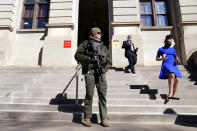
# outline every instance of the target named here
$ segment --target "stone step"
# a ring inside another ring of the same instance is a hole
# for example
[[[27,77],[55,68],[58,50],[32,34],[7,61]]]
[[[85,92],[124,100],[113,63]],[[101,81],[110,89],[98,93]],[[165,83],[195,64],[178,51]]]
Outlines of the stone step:
[[[28,90],[24,89],[20,88],[22,89],[10,89],[2,90],[2,93],[1,91],[0,96],[4,97],[5,96],[23,97],[50,97],[48,98],[54,97],[59,93],[63,92],[63,88],[62,90],[56,90],[58,89],[52,90],[48,90],[50,89],[44,90],[38,89]],[[132,98],[132,96],[136,96],[138,97],[140,96],[145,97],[147,96],[151,98],[152,99],[157,99],[161,97],[160,95],[163,94],[167,94],[168,92],[168,90],[155,90],[157,89],[151,90],[147,90],[149,91],[143,90],[112,90],[108,89],[108,92],[107,97],[110,98],[119,97],[123,99],[129,97],[127,98]],[[196,89],[192,89],[188,91],[186,90],[178,90],[177,95],[177,96],[185,98],[189,98],[193,97],[197,98],[195,96],[197,92]],[[74,89],[72,90],[67,90],[66,92],[70,97],[75,96],[76,92],[76,90]],[[79,92],[79,97],[81,97],[85,96],[85,89],[80,89]],[[97,91],[95,88],[95,97],[97,97]],[[189,97],[186,97],[187,96]]]
[[[108,105],[108,107],[107,108],[109,113],[134,113],[139,114],[139,113],[143,114],[152,113],[167,114],[171,113],[182,114],[197,114],[197,106],[193,106],[187,105],[186,106],[180,105],[157,105],[129,105],[123,106],[117,105],[119,106],[112,105]],[[10,110],[15,111],[36,111],[49,112],[47,111],[56,112],[70,112],[68,113],[75,112],[83,112],[83,106],[81,105],[80,104],[77,108],[75,104],[57,105],[44,105],[20,104],[0,104],[1,108],[0,107],[0,111],[6,111]],[[97,112],[99,111],[99,107],[96,105],[95,104],[92,108],[93,112]]]
[[[32,80],[39,82],[47,81],[45,82],[51,81],[55,81],[64,82],[69,81],[72,77],[73,75],[58,76],[57,74],[53,77],[46,76],[40,75],[42,76],[29,76],[31,75],[20,77],[21,78],[17,77],[21,74],[17,74],[16,76],[2,76],[0,77],[0,81],[25,81],[26,79],[29,80],[30,78],[30,80],[34,79]],[[132,80],[140,82],[148,81],[149,82],[159,82],[163,81],[159,79],[158,76],[147,76],[149,75],[145,76],[146,75],[140,76],[142,75],[138,76],[137,75],[135,76],[130,76],[114,74],[112,75],[107,75],[107,80],[110,81],[115,81],[119,80],[124,81],[130,81]],[[184,76],[186,77],[182,76],[184,77],[180,79],[180,82],[191,82],[190,79],[187,78],[190,76]],[[85,77],[83,76],[78,77],[81,79]]]
[[[141,85],[158,86],[168,86],[168,82],[166,81],[159,81],[155,82],[145,81],[131,81],[133,80],[127,81],[123,81],[119,80],[121,81],[107,81],[109,87],[110,86],[119,86],[128,85],[126,86],[135,85]],[[31,83],[32,82],[26,83],[31,85],[34,86],[34,84],[40,85],[43,86],[65,86],[70,82],[68,81],[61,82],[55,81],[47,81],[41,80],[39,81],[35,81]],[[179,83],[179,87],[188,86],[193,86],[197,87],[197,86],[194,81],[188,82],[180,81]],[[70,85],[74,85],[76,84],[76,80],[73,80]],[[84,81],[79,81],[79,85],[83,85],[85,84]],[[16,83],[12,82],[13,83],[12,84],[16,84],[18,83],[14,82]],[[11,84],[12,83],[5,83],[6,84]],[[25,84],[23,83],[25,82],[21,83],[21,84]],[[20,84],[19,82],[18,84]]]
[[[150,79],[150,77],[159,79],[159,73],[155,74],[151,74],[151,72],[150,72],[146,74],[143,72],[138,73],[140,74],[134,74],[136,75],[132,74],[118,73],[114,72],[116,73],[107,73],[106,76],[107,74],[107,79],[122,79],[120,78],[124,79],[123,78],[127,79],[131,79],[135,78],[144,77],[144,78],[149,77]],[[44,73],[46,74],[42,74],[42,77],[45,79],[53,80],[54,79],[66,79],[71,77],[74,76],[75,73],[69,74],[48,74]],[[186,73],[185,73],[181,74],[183,75],[183,78],[187,78],[191,75]],[[79,74],[80,77],[84,77],[83,75]]]
[[[26,83],[32,84],[33,83],[33,79],[29,79],[23,80],[25,79],[22,79],[18,80],[10,80],[2,81],[4,80],[0,81],[0,83],[5,85],[6,84],[28,84]]]
[[[15,85],[17,86],[16,88],[20,86],[20,85],[24,87],[24,86],[28,88],[47,88],[65,88],[68,84],[69,82],[60,83],[56,82],[42,82],[40,83],[34,82],[30,80],[30,81],[19,82],[11,81],[1,82],[0,87],[0,89],[6,87],[8,85],[9,87],[7,88],[15,87]],[[130,88],[128,87],[132,88],[133,86],[139,88],[141,88],[143,86],[148,86],[150,88],[155,89],[164,88],[168,88],[168,84],[167,81],[163,83],[154,83],[140,82],[142,83],[136,82],[136,83],[128,81],[126,82],[118,82],[116,81],[112,82],[108,81],[108,88]],[[188,82],[182,83],[180,81],[179,86],[179,88],[183,89],[187,89],[197,88],[197,84],[196,86],[194,82],[186,83]],[[71,86],[68,88],[74,88],[76,87],[76,83],[75,80],[71,82],[69,86]],[[85,86],[85,82],[83,81],[79,81],[79,88],[84,88]]]
[[[5,119],[12,120],[30,120],[53,121],[65,121],[82,120],[83,102],[85,95],[85,81],[79,81],[79,106],[74,105],[75,99],[75,78],[65,93],[66,99],[59,96],[66,86],[75,72],[75,68],[3,68],[5,69],[0,68],[0,74],[1,72],[0,81],[0,119],[5,120]],[[127,122],[131,123],[131,121],[137,123],[149,122],[154,123],[174,123],[179,115],[197,115],[197,94],[197,85],[195,85],[195,81],[190,81],[190,75],[183,66],[179,67],[183,76],[180,80],[180,85],[176,96],[182,98],[179,100],[165,100],[164,94],[168,93],[168,84],[167,80],[161,80],[158,78],[161,66],[151,67],[143,67],[137,66],[136,69],[137,74],[136,75],[125,73],[116,69],[111,69],[107,74],[108,88],[107,103],[110,122]],[[99,111],[98,104],[98,98],[96,89],[93,102],[93,112],[96,117],[99,118],[98,111]],[[85,79],[80,70],[79,80]],[[194,77],[197,73],[191,75]]]
[[[27,121],[46,121],[65,122],[82,122],[83,120],[83,114],[81,113],[73,112],[75,113],[56,112],[40,112],[16,111],[1,111],[0,114],[0,120],[8,120]],[[175,113],[174,115],[168,114],[124,114],[117,114],[109,113],[108,115],[109,119],[109,123],[138,123],[143,124],[141,123],[148,124],[153,124],[151,123],[160,124],[174,124],[178,116]],[[93,115],[93,122],[97,123],[100,122],[99,115],[98,113],[94,112]]]
[[[73,70],[75,70],[76,65],[75,67],[4,67],[6,68],[2,67],[0,68],[0,72],[9,71],[13,71],[11,72],[17,71],[15,72],[24,71],[46,71],[61,72]],[[136,65],[135,68],[136,66],[136,70],[151,71],[160,70],[161,68],[161,66],[144,66]],[[120,72],[123,68],[124,70],[124,67],[120,68],[111,67],[110,69],[111,71],[115,71]],[[180,65],[178,65],[179,70],[187,70],[184,66]]]
[[[161,94],[168,92],[168,88],[157,88],[151,89],[153,88],[147,89],[136,89],[122,88],[118,88],[108,87],[108,88],[107,92],[112,93],[129,94],[127,93],[134,94],[156,94],[163,93]],[[34,87],[36,88],[29,88],[28,87],[27,92],[61,92],[65,89],[63,88],[38,88]],[[185,89],[179,88],[181,89],[178,89],[177,93],[182,94],[197,94],[197,88],[192,89],[192,88],[188,90],[189,89]],[[74,93],[76,92],[76,88],[75,87],[71,87],[66,90],[67,93]],[[84,93],[86,92],[85,87],[82,87],[78,89],[79,93]],[[95,93],[97,91],[96,87],[95,89]]]
[[[11,102],[11,98],[9,97],[0,97],[0,103],[10,103]]]
[[[107,95],[107,99],[117,99],[115,98],[122,99],[149,99],[153,100],[158,99],[162,99],[162,95],[164,94],[148,95],[150,94],[125,94],[115,93],[111,94],[113,93],[108,93]],[[25,93],[19,92],[18,94],[17,92],[10,95],[13,97],[18,98],[23,98],[21,97],[26,98],[55,98],[59,95],[61,94],[58,93],[35,93],[29,92],[31,93],[27,93],[23,92]],[[192,94],[188,95],[182,94],[177,94],[177,98],[178,97],[182,99],[190,99],[195,98],[193,99],[197,98],[197,95],[196,94],[190,95]],[[71,99],[76,97],[76,94],[75,93],[71,94],[72,93],[67,93],[65,94],[69,100],[71,97]],[[79,96],[80,99],[84,99],[85,97],[85,93],[83,94],[80,93]],[[95,92],[94,98],[98,98],[97,94]]]
[[[16,89],[20,88],[24,88],[25,86],[25,84],[0,84],[0,89],[5,88],[16,88]]]
[[[132,85],[126,84],[121,84],[123,85],[119,84],[120,85],[112,84],[108,84],[108,89],[121,90],[128,90],[137,89],[141,90],[142,88],[157,89],[164,89],[168,90],[168,85],[167,83],[164,85],[160,85],[156,84],[152,85],[136,84],[130,84]],[[43,90],[51,89],[54,90],[61,90],[63,91],[64,87],[65,89],[68,83],[64,84],[53,83],[53,84],[46,83],[42,83],[40,84],[27,84],[26,87],[30,90],[37,90],[35,89],[40,90],[38,89]],[[184,86],[186,85],[181,85],[180,84],[179,89],[197,89],[197,86],[195,85],[190,85]],[[74,89],[75,91],[76,87],[76,83],[73,82],[69,85],[68,90],[70,89]],[[85,82],[79,82],[79,87],[77,88],[81,89],[85,89]]]
[[[172,105],[197,105],[197,103],[196,99],[190,99],[188,104],[188,100],[187,99],[173,100],[169,100],[169,101],[162,99],[153,100],[145,99],[107,99],[107,105],[121,105],[119,106],[126,105],[165,105],[163,104]],[[6,102],[2,100],[6,100],[8,102],[10,101],[11,103],[18,104],[31,104],[29,103],[36,104],[41,104],[46,105],[50,104],[54,105],[69,104],[73,104],[75,103],[75,99],[57,98],[12,98],[12,101],[10,100],[11,98],[5,98],[1,99],[0,97],[0,103],[4,103]],[[93,99],[93,105],[97,105],[98,103],[98,99]],[[79,99],[79,104],[80,102],[83,106],[84,102],[83,104],[84,99]]]
[[[4,87],[6,88],[0,88],[1,91],[6,92],[21,92],[19,91],[24,92],[26,91],[26,88],[24,87],[16,88],[12,87],[8,88]],[[0,94],[1,94],[1,93],[0,92]]]
[[[24,78],[28,79],[33,78],[37,80],[37,79],[41,78],[47,80],[62,80],[71,78],[75,73],[68,74],[68,73],[63,74],[59,74],[57,73],[52,75],[49,73],[42,73],[38,74],[40,73],[35,74],[37,73],[32,74],[28,73],[27,74],[21,73],[12,73],[2,74],[2,72],[0,77],[3,81],[5,78],[5,80],[10,78],[10,79],[14,78],[16,79],[20,79],[21,77]],[[149,77],[156,78],[153,80],[159,80],[158,78],[159,74],[150,74],[152,73],[145,74],[144,72],[140,72],[140,73],[135,75],[131,74],[127,74],[113,73],[107,73],[107,79],[111,80],[116,79],[124,79],[122,80],[127,79],[127,80],[132,79],[136,79],[142,77],[147,78],[145,77],[151,78]],[[188,78],[190,74],[183,74],[183,78]],[[78,75],[83,78],[84,76],[82,75]],[[17,76],[21,76],[20,78]],[[182,78],[181,80],[183,80]]]
[[[142,84],[155,85],[153,84],[160,85],[167,85],[168,83],[168,81],[166,80],[143,80],[145,79],[141,80],[137,79],[133,78],[135,79],[127,79],[129,80],[123,79],[107,79],[108,84],[114,84],[112,85],[118,84],[116,85],[131,84]],[[37,80],[33,79],[32,81],[36,84],[45,84],[43,83],[52,84],[56,83],[59,84],[68,84],[66,83],[70,82],[71,78],[62,80],[60,80],[57,78],[52,80],[48,80],[39,78],[39,80]],[[195,85],[195,81],[191,81],[187,79],[182,79],[179,81],[180,85]],[[80,77],[79,82],[82,83],[83,83],[84,79],[81,79]],[[76,79],[73,79],[72,83],[75,83],[76,81]],[[21,80],[13,80],[16,82],[20,82]],[[6,82],[10,82],[11,80],[2,81],[4,80],[1,81]],[[21,81],[23,82],[25,82],[25,81]]]
[[[22,91],[18,90],[20,91],[11,91],[1,90],[0,93],[0,97],[9,97],[14,93],[18,93],[16,92],[20,93]]]

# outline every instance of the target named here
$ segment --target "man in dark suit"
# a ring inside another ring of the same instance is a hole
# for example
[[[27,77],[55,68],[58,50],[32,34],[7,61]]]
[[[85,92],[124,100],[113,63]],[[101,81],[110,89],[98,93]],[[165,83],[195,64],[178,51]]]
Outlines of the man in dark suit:
[[[128,60],[129,61],[129,65],[125,68],[125,72],[130,73],[129,70],[129,68],[134,75],[135,73],[135,69],[134,65],[136,64],[137,60],[137,54],[138,48],[135,48],[134,43],[132,41],[132,36],[130,35],[129,34],[126,41],[123,41],[122,49],[123,47],[125,50],[125,56]]]

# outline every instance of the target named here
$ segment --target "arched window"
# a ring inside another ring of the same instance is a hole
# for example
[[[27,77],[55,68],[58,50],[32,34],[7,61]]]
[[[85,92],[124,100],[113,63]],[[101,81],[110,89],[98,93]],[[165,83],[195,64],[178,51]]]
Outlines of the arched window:
[[[168,14],[167,1],[165,0],[140,0],[141,17],[141,25],[144,26],[169,26]]]
[[[45,25],[48,21],[49,4],[49,0],[25,0],[23,4],[24,6],[23,10],[22,19],[21,28],[24,29],[30,29],[45,28]]]

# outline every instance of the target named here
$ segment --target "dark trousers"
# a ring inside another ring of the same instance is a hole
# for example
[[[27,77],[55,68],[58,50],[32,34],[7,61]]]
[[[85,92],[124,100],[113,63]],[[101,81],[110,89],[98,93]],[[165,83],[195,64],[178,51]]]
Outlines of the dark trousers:
[[[99,102],[99,107],[100,119],[105,120],[107,117],[107,111],[106,102],[107,86],[106,75],[104,74],[102,75],[103,79],[102,81],[100,75],[92,74],[85,74],[86,90],[86,94],[84,104],[84,117],[85,119],[89,119],[92,118],[92,105],[94,93],[95,86],[96,86],[98,94]]]
[[[134,67],[137,61],[137,57],[135,53],[133,52],[132,52],[127,55],[126,56],[127,60],[128,58],[129,64],[126,68],[127,71],[129,69],[133,72],[135,72],[135,67]]]

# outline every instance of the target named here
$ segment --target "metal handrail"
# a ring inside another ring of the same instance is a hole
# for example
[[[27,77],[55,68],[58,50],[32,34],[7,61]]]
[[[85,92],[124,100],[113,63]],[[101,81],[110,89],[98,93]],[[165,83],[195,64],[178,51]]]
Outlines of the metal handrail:
[[[77,71],[75,73],[69,82],[66,87],[63,91],[62,93],[64,96],[64,94],[73,80],[76,76],[76,95],[75,104],[78,104],[78,89],[79,85],[78,87],[79,81],[79,70],[82,68],[80,64],[79,63],[75,69]]]
[[[79,64],[76,68],[76,74],[75,72],[76,76],[76,95],[75,104],[79,105],[78,104],[78,89],[79,85],[78,87],[79,81],[79,70],[81,69],[81,65]]]

